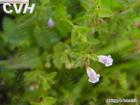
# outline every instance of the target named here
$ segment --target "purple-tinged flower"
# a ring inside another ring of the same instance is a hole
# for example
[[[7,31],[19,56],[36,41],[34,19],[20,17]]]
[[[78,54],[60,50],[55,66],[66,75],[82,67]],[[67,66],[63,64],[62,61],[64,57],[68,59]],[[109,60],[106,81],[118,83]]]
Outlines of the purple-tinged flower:
[[[102,55],[98,56],[98,61],[103,64],[107,67],[111,66],[113,64],[113,60],[111,56],[112,55],[104,56],[106,55]]]
[[[100,76],[101,75],[97,74],[96,73],[91,67],[87,67],[86,69],[88,77],[89,78],[88,81],[92,83],[97,83],[99,80]]]
[[[48,26],[49,28],[53,28],[55,25],[55,23],[53,19],[51,18],[49,18],[48,22]]]

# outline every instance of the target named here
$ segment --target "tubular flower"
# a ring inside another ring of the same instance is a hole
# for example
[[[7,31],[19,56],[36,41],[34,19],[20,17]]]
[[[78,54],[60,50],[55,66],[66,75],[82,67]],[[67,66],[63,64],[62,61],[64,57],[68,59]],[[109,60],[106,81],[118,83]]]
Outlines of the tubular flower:
[[[88,77],[89,78],[88,81],[92,83],[97,83],[99,80],[100,76],[101,75],[97,74],[96,73],[91,67],[87,67],[86,69]]]
[[[98,61],[103,64],[107,67],[111,66],[113,64],[113,60],[111,56],[111,55],[106,56],[104,55],[99,55],[98,57]]]

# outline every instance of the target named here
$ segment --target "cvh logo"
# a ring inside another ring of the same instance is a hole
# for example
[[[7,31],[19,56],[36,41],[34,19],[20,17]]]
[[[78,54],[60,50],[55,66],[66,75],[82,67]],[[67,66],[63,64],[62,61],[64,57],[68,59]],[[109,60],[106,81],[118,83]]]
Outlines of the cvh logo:
[[[27,13],[32,14],[34,11],[35,7],[35,3],[33,3],[29,5],[29,0],[0,0],[0,4],[3,4],[3,11],[7,14],[12,14],[14,12],[17,14],[22,14],[20,13],[26,14]]]

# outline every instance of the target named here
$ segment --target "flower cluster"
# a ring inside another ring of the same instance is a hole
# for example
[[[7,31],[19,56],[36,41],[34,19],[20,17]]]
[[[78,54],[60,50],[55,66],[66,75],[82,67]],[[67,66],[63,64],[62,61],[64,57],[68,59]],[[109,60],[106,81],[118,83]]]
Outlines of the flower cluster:
[[[88,81],[92,83],[97,83],[99,81],[100,75],[101,74],[97,74],[94,69],[90,68],[92,67],[87,66],[86,69],[88,77],[89,78]],[[97,57],[99,62],[103,64],[107,67],[111,66],[113,64],[113,60],[111,56],[112,55],[104,56],[106,55],[101,55]]]

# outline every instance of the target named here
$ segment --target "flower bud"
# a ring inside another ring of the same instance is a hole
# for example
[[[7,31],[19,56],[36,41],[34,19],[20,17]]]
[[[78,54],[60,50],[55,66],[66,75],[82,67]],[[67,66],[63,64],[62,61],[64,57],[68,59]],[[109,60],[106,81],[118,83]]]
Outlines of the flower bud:
[[[51,18],[49,18],[48,22],[48,26],[49,28],[53,28],[55,25],[55,23],[53,19]]]
[[[30,92],[31,91],[38,90],[39,88],[39,84],[38,84],[34,82],[32,83],[31,84],[29,87]]]

